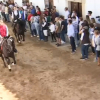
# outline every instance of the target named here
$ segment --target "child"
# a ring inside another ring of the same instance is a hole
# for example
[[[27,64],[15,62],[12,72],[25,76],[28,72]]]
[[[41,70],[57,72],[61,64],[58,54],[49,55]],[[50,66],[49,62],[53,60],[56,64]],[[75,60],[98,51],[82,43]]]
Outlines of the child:
[[[43,34],[44,32],[45,42],[49,41],[48,40],[48,26],[45,18],[43,18],[43,22],[42,26]]]
[[[55,29],[55,24],[54,26],[53,22],[49,23],[51,24],[49,28],[51,33],[52,42],[56,42]]]
[[[98,30],[96,30],[94,31],[95,37],[95,39],[96,49],[98,61],[98,66],[100,66],[100,34]]]

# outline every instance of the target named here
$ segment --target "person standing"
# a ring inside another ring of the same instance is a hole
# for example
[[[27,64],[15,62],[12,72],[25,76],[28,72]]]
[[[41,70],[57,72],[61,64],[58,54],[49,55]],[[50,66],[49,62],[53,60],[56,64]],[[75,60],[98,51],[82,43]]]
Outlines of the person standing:
[[[67,7],[65,7],[65,17],[64,15],[65,19],[65,23],[66,31],[67,33],[67,28],[68,18],[70,14],[70,13]]]
[[[50,27],[49,27],[51,35],[52,41],[52,42],[56,42],[55,30],[55,26],[53,22],[51,20],[50,25]]]
[[[55,32],[56,34],[57,46],[61,46],[61,26],[59,21],[59,17],[56,17],[55,19],[56,23],[55,24],[56,28]]]
[[[31,32],[31,18],[33,15],[29,12],[28,18],[27,18],[30,29]]]
[[[6,5],[2,4],[2,9],[1,10],[2,16],[3,16],[5,21],[7,21],[5,13],[5,6]]]
[[[79,44],[79,38],[78,34],[79,36],[78,31],[79,33],[78,28],[78,24],[76,20],[76,19],[75,15],[73,18],[73,22],[72,23],[74,27],[75,37],[75,43],[77,48]]]
[[[76,17],[77,24],[78,22],[79,24],[79,19],[77,15],[77,14],[76,12],[74,16]]]
[[[89,35],[90,41],[92,45],[92,40],[94,33],[94,28],[95,30],[93,23],[92,23],[88,26],[90,26],[89,31]],[[93,46],[91,45],[92,53],[95,54],[95,50]]]
[[[81,46],[82,57],[79,59],[83,59],[87,60],[88,58],[88,51],[90,43],[89,34],[88,27],[86,26],[83,27],[84,30],[81,36],[81,40],[82,48]]]
[[[93,19],[92,12],[93,11],[88,11],[88,14],[90,21],[92,17]]]
[[[61,37],[62,41],[66,42],[65,35],[66,31],[66,27],[64,19],[64,16],[60,16],[61,26]]]
[[[43,20],[42,29],[44,34],[45,40],[46,43],[48,40],[48,26],[46,21],[44,17]]]
[[[75,53],[76,50],[75,39],[74,40],[75,34],[74,27],[72,23],[72,20],[69,20],[68,23],[68,27],[67,31],[68,29],[67,33],[68,37],[69,37],[71,46],[72,48],[72,54]]]
[[[36,14],[36,11],[34,6],[32,7],[31,8],[31,14],[34,15]]]
[[[6,4],[5,9],[5,13],[7,21],[8,22],[10,22],[9,17],[8,6]]]
[[[38,38],[39,36],[39,22],[40,16],[35,13],[34,18],[34,22],[36,30],[37,36]]]
[[[18,19],[19,17],[19,12],[17,8],[18,7],[14,7],[14,9],[12,13],[12,18],[14,21]]]
[[[100,34],[98,30],[96,30],[94,31],[95,39],[96,49],[98,61],[98,66],[100,66]]]

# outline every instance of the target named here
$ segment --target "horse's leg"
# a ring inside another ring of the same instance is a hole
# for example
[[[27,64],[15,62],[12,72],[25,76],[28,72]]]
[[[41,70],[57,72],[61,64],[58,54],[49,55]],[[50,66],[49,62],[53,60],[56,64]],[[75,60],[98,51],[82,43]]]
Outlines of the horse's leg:
[[[18,42],[21,43],[20,39],[20,35],[18,33]]]
[[[23,41],[25,41],[25,34],[23,32]]]
[[[4,57],[1,53],[1,57],[3,61],[5,67],[7,67],[4,59]]]
[[[18,37],[16,32],[15,35],[17,41],[18,43]]]
[[[10,60],[9,58],[5,58],[7,62],[9,71],[11,71]]]
[[[12,58],[14,62],[13,61],[12,65],[16,64],[16,61],[14,53],[12,54]]]

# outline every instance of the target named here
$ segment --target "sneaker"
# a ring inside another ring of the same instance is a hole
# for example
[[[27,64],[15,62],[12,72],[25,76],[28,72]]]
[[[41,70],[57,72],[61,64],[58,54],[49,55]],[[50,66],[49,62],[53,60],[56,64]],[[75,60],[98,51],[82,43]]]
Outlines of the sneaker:
[[[32,34],[31,37],[33,37]]]
[[[97,62],[97,59],[95,57],[93,62]]]
[[[39,37],[38,35],[37,37]]]
[[[85,58],[85,60],[88,60],[88,58]]]

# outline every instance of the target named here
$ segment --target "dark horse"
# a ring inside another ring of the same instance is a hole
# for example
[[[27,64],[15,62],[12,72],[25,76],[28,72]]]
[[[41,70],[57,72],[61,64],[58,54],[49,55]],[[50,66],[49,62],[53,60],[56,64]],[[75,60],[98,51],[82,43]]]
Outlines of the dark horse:
[[[11,65],[10,58],[12,58],[14,62],[11,64],[16,64],[16,62],[14,52],[15,48],[14,39],[13,37],[7,37],[3,38],[3,39],[1,43],[1,45],[0,54],[6,68],[7,66],[10,72],[11,70],[11,66],[10,63]]]
[[[13,30],[15,36],[17,40],[17,42],[19,42],[20,44],[21,40],[25,41],[25,21],[21,19],[17,19],[15,23],[14,21],[14,25]]]

